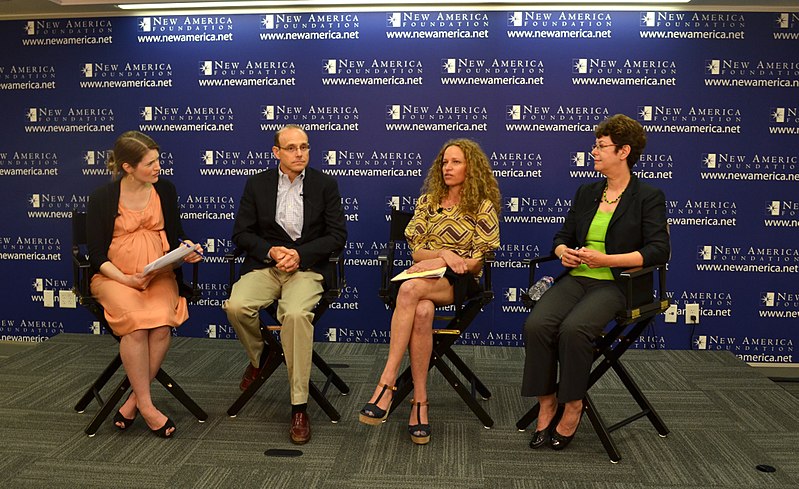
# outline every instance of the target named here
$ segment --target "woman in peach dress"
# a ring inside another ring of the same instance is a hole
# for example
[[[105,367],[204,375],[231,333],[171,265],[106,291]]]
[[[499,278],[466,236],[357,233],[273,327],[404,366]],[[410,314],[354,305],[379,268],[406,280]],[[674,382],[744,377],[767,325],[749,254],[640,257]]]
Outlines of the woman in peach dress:
[[[166,267],[145,275],[142,270],[148,264],[181,244],[184,235],[180,221],[175,186],[170,182],[160,178],[159,148],[153,140],[140,132],[129,131],[120,135],[108,157],[108,165],[114,176],[123,175],[94,191],[90,197],[87,216],[87,228],[89,257],[94,273],[91,282],[92,293],[104,309],[106,318],[115,335],[120,336],[120,355],[133,391],[114,417],[114,424],[121,430],[129,429],[139,412],[153,433],[162,437],[171,437],[175,430],[174,422],[156,408],[151,399],[150,384],[158,371],[169,347],[172,328],[181,325],[188,317],[186,300],[177,293],[183,277],[179,268]],[[192,263],[202,259],[200,246],[186,241],[191,246],[195,246],[198,253],[191,253],[183,260]]]

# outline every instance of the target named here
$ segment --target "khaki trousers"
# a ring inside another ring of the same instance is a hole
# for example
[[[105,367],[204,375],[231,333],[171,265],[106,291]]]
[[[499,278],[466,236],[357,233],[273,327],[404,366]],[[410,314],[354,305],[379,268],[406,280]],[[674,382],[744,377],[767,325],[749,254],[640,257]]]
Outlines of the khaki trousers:
[[[285,356],[289,379],[292,405],[307,403],[310,376],[312,364],[313,340],[312,310],[319,301],[323,292],[323,275],[312,271],[283,272],[274,267],[268,267],[251,271],[240,278],[233,286],[230,297],[222,306],[226,313],[253,366],[259,368],[264,345],[260,330],[259,311],[278,300],[277,317],[282,326],[280,336]]]

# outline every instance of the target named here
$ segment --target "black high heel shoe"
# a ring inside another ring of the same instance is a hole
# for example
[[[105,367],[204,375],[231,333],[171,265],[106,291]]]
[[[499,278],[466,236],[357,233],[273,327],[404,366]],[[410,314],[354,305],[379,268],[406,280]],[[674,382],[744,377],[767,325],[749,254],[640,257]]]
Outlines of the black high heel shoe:
[[[431,426],[428,424],[424,424],[420,423],[421,406],[428,406],[428,401],[416,402],[412,399],[410,403],[416,406],[417,424],[408,426],[408,429],[412,442],[418,445],[423,445],[429,443],[431,435]]]
[[[119,410],[118,410],[113,418],[113,423],[115,427],[121,431],[123,431],[131,427],[136,418],[135,414],[133,418],[127,418],[123,416]],[[127,402],[132,394],[132,393],[127,396],[125,403]],[[121,426],[116,423],[122,423],[122,426]],[[138,413],[138,408],[135,412]]]
[[[175,428],[174,422],[169,418],[161,428],[157,429],[151,429],[151,432],[155,435],[162,438],[170,438],[174,435],[175,431],[174,429],[170,434],[166,432],[171,428]]]
[[[536,449],[551,443],[552,433],[559,422],[561,416],[563,411],[562,406],[558,406],[554,415],[548,426],[544,429],[535,431],[529,445],[530,449]]]
[[[553,450],[562,450],[566,448],[574,438],[580,425],[582,418],[582,409],[580,415],[577,426],[571,436],[565,436],[558,433],[556,428],[557,424],[553,425],[551,433],[551,438],[550,445]]]
[[[359,411],[359,422],[370,425],[378,425],[386,420],[389,410],[380,408],[377,404],[388,389],[393,392],[397,390],[397,386],[390,386],[387,384],[382,384],[382,389],[373,403],[368,403]]]
[[[113,422],[115,427],[121,431],[128,429],[134,422],[136,418],[126,418],[122,415],[120,411],[117,411],[113,418]],[[116,423],[122,423],[122,427],[118,424]]]

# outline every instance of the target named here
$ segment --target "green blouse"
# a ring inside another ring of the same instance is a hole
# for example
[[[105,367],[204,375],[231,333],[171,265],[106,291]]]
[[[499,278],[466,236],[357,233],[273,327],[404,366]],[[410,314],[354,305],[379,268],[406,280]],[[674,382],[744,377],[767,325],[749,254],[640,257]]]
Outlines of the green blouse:
[[[595,250],[605,254],[605,238],[607,231],[613,212],[605,212],[597,210],[589,228],[586,238],[585,248]],[[587,264],[582,264],[570,271],[571,276],[580,276],[587,277],[599,280],[615,280],[609,267],[589,268]]]

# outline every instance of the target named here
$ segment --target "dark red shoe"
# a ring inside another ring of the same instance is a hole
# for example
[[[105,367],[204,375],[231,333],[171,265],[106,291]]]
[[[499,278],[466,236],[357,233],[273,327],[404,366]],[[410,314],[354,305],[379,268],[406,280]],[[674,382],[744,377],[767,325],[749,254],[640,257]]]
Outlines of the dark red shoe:
[[[255,379],[259,376],[261,372],[260,368],[253,367],[252,364],[248,364],[242,377],[240,385],[240,390],[245,391]]]
[[[308,442],[311,437],[310,421],[306,412],[297,412],[292,415],[291,427],[289,432],[291,441],[295,444],[304,444]]]

